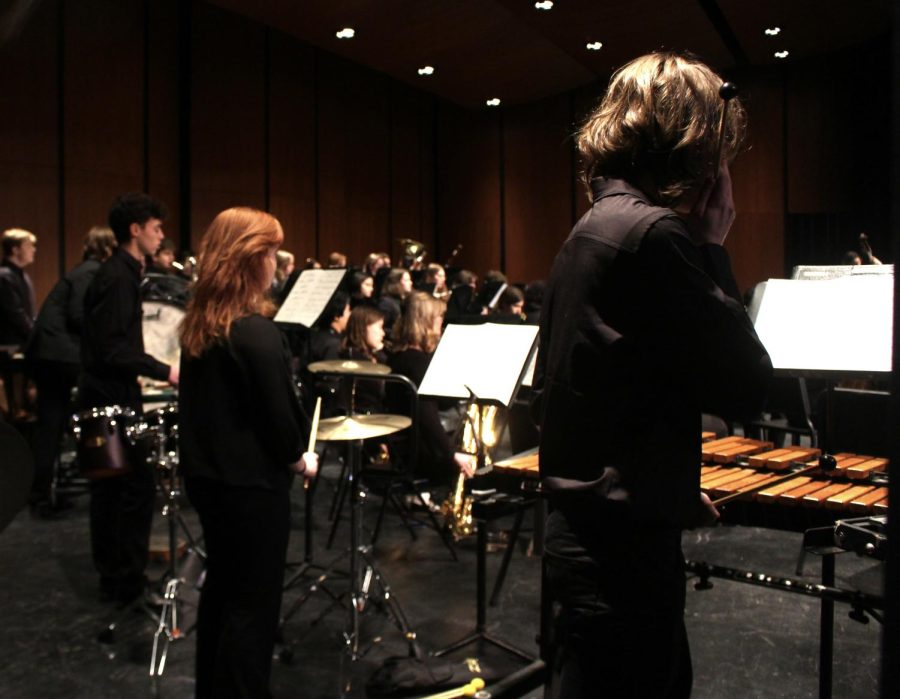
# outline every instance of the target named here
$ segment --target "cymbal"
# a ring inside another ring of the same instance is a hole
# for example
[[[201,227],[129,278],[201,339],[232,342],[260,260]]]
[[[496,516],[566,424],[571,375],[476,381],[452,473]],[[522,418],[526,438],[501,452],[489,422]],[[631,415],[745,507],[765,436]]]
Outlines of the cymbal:
[[[358,440],[388,435],[409,427],[411,423],[411,418],[405,416],[388,414],[372,414],[368,415],[342,416],[320,420],[317,432],[317,440],[326,441],[345,441]]]
[[[312,363],[307,366],[308,370],[313,373],[322,372],[327,372],[345,374],[371,375],[373,376],[391,374],[391,368],[387,365],[374,362],[343,359],[325,360]]]

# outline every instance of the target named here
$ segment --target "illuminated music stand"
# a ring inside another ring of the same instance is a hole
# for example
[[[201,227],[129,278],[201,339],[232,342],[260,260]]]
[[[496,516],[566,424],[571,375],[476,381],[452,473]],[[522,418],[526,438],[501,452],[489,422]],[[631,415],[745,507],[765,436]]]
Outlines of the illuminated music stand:
[[[892,267],[803,267],[795,269],[793,280],[773,279],[760,286],[750,310],[757,333],[770,355],[776,375],[802,378],[814,377],[828,379],[825,425],[819,430],[826,435],[825,447],[833,447],[829,438],[835,381],[850,378],[889,378],[892,370],[894,280]],[[820,624],[819,697],[830,697],[832,687],[833,615],[836,596],[822,594]],[[816,552],[823,556],[821,590],[832,591],[834,583],[834,551],[826,548]],[[737,579],[753,583],[756,575],[737,570]],[[789,581],[789,589],[800,593],[796,581]],[[817,530],[805,532],[805,538]],[[726,568],[729,576],[736,572]]]
[[[497,405],[508,407],[526,374],[535,349],[538,327],[488,323],[480,325],[449,325],[446,329],[419,389],[419,394],[467,399],[469,405]],[[522,504],[498,500],[473,504],[473,517],[476,522],[477,549],[476,588],[476,625],[473,631],[446,647],[433,653],[433,657],[440,657],[474,643],[485,642],[528,662],[535,660],[533,655],[488,632],[486,622],[486,576],[487,520],[521,511]],[[486,451],[483,437],[478,434],[478,469],[483,469],[486,462]]]

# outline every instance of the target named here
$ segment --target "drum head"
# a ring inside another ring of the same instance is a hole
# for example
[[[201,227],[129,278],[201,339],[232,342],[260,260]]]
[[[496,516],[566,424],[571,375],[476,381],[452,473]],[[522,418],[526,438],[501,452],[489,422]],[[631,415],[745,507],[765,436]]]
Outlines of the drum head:
[[[172,366],[178,366],[180,359],[180,345],[178,331],[180,323],[185,314],[183,309],[166,301],[146,300],[142,302],[143,315],[142,320],[144,345],[145,351],[156,359]]]

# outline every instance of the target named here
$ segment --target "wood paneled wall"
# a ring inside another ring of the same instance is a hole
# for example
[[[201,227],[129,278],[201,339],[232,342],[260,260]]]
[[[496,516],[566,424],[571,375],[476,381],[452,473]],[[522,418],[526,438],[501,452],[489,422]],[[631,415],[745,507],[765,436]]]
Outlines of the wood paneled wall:
[[[3,96],[4,106],[0,113],[0,230],[15,227],[31,230],[38,236],[38,252],[34,266],[29,269],[40,300],[58,279],[61,262],[61,245],[66,239],[61,235],[59,186],[61,162],[60,141],[60,67],[59,42],[60,10],[57,4],[44,2],[38,9],[20,34],[0,49],[0,92]]]
[[[530,105],[467,111],[249,20],[195,0],[44,0],[19,36],[0,49],[0,89],[10,107],[0,113],[0,227],[21,226],[34,230],[41,242],[33,275],[42,298],[62,272],[79,260],[83,235],[91,225],[103,221],[112,198],[125,190],[144,189],[169,205],[168,234],[184,246],[195,246],[212,216],[227,206],[250,205],[269,209],[283,221],[286,248],[303,260],[341,249],[357,264],[367,252],[382,248],[397,256],[397,238],[409,237],[426,243],[430,260],[444,261],[456,244],[464,245],[456,262],[478,273],[503,268],[514,283],[545,277],[559,245],[588,204],[577,176],[571,136],[584,113],[601,97],[603,82]],[[739,76],[751,119],[750,147],[734,166],[735,197],[739,216],[729,240],[739,282],[745,288],[784,271],[785,223],[790,214],[840,212],[855,204],[860,190],[874,190],[865,202],[877,200],[879,188],[865,179],[866,157],[884,160],[873,125],[888,109],[886,93],[870,89],[853,103],[853,81],[828,80],[800,63],[780,70],[752,70]],[[877,83],[881,71],[877,57],[867,62],[867,78]]]

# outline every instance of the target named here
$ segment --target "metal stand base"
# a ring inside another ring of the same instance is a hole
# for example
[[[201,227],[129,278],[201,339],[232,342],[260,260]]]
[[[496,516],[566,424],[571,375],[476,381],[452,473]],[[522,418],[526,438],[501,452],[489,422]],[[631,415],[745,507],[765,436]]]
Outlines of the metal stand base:
[[[477,545],[477,574],[476,595],[477,613],[475,630],[446,647],[433,653],[433,657],[441,657],[469,645],[479,642],[487,643],[503,650],[529,663],[536,660],[535,656],[504,640],[490,634],[486,628],[486,567],[487,529],[485,520],[478,519],[476,527]]]

